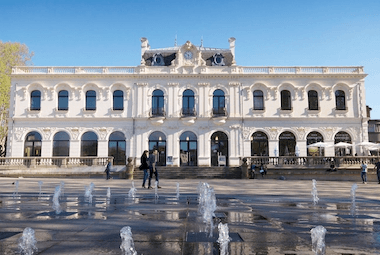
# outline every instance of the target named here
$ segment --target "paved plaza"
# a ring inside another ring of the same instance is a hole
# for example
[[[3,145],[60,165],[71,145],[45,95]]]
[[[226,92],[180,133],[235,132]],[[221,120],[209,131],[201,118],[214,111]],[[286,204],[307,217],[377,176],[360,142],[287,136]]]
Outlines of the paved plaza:
[[[125,226],[130,226],[135,247],[137,254],[219,254],[218,233],[217,226],[219,222],[228,223],[231,240],[229,244],[229,254],[313,254],[310,230],[315,227],[321,225],[327,230],[325,240],[327,254],[380,254],[380,185],[374,182],[362,184],[358,175],[357,187],[354,208],[350,191],[355,182],[341,181],[317,181],[319,203],[313,206],[312,181],[296,180],[253,179],[247,180],[171,180],[165,179],[161,180],[156,198],[154,189],[142,189],[140,180],[133,180],[137,191],[134,200],[127,195],[132,186],[132,180],[112,179],[107,181],[101,178],[0,178],[0,254],[18,254],[18,241],[26,227],[34,228],[38,251],[34,254],[86,254],[123,254],[120,248],[121,243],[120,230]],[[212,237],[207,233],[201,216],[198,212],[198,194],[197,189],[199,182],[206,182],[214,189],[217,202]],[[53,207],[53,197],[56,187],[63,184],[59,204],[62,212],[58,215]],[[92,202],[85,195],[85,191],[93,183]],[[176,191],[177,181],[180,187],[179,200]],[[111,193],[107,197],[108,187]]]

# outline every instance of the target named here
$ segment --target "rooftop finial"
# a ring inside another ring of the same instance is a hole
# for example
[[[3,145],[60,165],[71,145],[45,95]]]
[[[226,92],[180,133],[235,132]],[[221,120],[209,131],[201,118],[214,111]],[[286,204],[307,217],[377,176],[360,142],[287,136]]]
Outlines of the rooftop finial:
[[[177,35],[176,33],[175,38],[174,46],[177,46]]]
[[[201,38],[201,43],[200,47],[203,47],[203,35]]]

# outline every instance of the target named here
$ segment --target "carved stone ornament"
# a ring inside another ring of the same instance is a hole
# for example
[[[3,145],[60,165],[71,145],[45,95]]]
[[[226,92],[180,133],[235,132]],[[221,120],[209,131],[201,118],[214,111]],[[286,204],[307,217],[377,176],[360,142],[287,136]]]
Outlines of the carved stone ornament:
[[[76,127],[73,127],[70,129],[69,130],[73,139],[74,140],[78,140],[79,133],[83,131],[83,129],[81,126],[80,128]]]
[[[14,128],[14,137],[16,141],[21,141],[22,139],[23,134],[26,132],[26,128],[22,127],[18,127]]]
[[[322,127],[320,128],[326,136],[326,140],[331,140],[334,133],[336,133],[338,129],[337,127]]]
[[[198,86],[210,86],[210,83],[206,82],[200,82],[199,81]]]
[[[238,86],[242,83],[239,82],[229,82],[229,86]]]
[[[268,132],[271,140],[277,139],[276,138],[279,132],[279,129],[276,127],[265,127],[264,129]]]
[[[51,136],[52,132],[53,134],[56,129],[57,128],[55,128],[45,127],[39,130],[43,131],[41,132],[43,136],[44,141],[45,140],[49,140]]]
[[[177,82],[168,82],[167,85],[170,86],[179,86],[179,83]]]
[[[137,82],[136,85],[139,86],[148,86],[148,83],[146,82]]]
[[[243,127],[242,130],[243,135],[243,139],[248,140],[249,140],[249,137],[252,132],[253,132],[253,128],[251,127]]]
[[[238,124],[235,124],[228,127],[231,129],[238,129],[242,127]]]
[[[100,138],[100,140],[105,140],[106,137],[108,133],[112,132],[113,128],[111,127],[105,128],[107,127],[96,127],[94,128],[97,132],[98,131]]]

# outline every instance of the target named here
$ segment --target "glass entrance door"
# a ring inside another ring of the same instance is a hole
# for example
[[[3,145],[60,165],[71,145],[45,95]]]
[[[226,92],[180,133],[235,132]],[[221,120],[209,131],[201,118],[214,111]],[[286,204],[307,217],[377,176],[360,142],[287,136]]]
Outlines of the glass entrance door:
[[[213,134],[211,138],[211,165],[214,166],[219,166],[223,165],[228,166],[228,138],[226,134],[224,132],[218,131]]]
[[[192,132],[188,131],[183,133],[180,137],[180,165],[183,166],[197,166],[197,138],[195,134]]]

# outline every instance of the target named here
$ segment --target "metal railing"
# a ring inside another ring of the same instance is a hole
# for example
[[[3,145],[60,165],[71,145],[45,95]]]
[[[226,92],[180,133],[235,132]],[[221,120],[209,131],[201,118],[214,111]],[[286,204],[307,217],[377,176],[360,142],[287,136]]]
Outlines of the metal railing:
[[[5,169],[10,167],[14,167],[16,166],[21,168],[25,167],[26,168],[62,167],[66,167],[85,166],[83,165],[92,166],[105,166],[108,159],[113,160],[113,157],[17,157],[13,158],[0,158],[0,169]]]
[[[181,117],[194,117],[198,114],[197,113],[195,109],[196,108],[182,108],[181,113]]]

